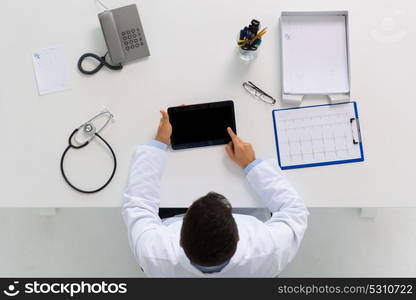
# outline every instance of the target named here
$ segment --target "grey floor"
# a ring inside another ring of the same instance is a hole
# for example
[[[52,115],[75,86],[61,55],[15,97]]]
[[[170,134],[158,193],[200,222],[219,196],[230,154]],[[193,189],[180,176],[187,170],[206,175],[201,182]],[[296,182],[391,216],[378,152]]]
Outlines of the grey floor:
[[[45,277],[136,277],[145,276],[138,269],[128,247],[125,229],[118,209],[80,209],[59,209],[56,216],[50,217],[39,216],[39,209],[0,209],[0,246],[0,277],[20,277],[24,276]],[[375,219],[360,218],[358,209],[311,209],[310,224],[301,248],[296,258],[280,276],[331,276],[366,276],[383,277],[416,276],[416,232],[416,209],[377,209],[377,215]]]

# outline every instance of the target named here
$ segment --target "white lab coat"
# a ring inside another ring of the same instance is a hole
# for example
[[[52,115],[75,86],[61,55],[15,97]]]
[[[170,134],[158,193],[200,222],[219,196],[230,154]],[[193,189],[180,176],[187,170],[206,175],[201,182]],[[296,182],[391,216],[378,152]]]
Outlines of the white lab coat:
[[[220,272],[208,274],[200,271],[192,266],[180,245],[180,231],[182,223],[182,218],[167,219],[164,223],[158,216],[160,197],[160,180],[169,152],[149,145],[138,146],[133,158],[128,183],[123,196],[122,214],[127,226],[129,242],[133,252],[139,264],[147,275],[154,277],[273,277],[278,275],[281,271],[294,257],[298,249],[307,225],[308,212],[297,193],[281,173],[275,161],[263,161],[256,165],[246,176],[248,181],[266,206],[273,214],[270,220],[264,223],[251,216],[234,214],[240,238],[236,252],[228,264]],[[200,191],[202,196],[206,191]],[[211,189],[207,186],[207,192]]]

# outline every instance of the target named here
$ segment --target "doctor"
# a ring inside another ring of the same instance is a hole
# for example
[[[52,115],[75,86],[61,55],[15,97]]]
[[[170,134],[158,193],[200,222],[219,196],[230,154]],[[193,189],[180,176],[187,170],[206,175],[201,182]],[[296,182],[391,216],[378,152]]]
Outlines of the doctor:
[[[278,275],[296,254],[307,226],[308,211],[297,193],[278,168],[276,162],[257,159],[251,145],[243,141],[228,127],[228,132],[232,140],[225,148],[231,159],[242,167],[246,175],[246,179],[267,208],[273,213],[271,217],[265,224],[254,217],[246,215],[232,214],[230,202],[222,195],[211,192],[195,201],[188,209],[184,217],[177,217],[161,220],[158,214],[160,199],[160,181],[166,161],[169,155],[168,149],[172,130],[168,115],[165,111],[161,111],[162,116],[156,137],[147,145],[138,146],[133,157],[128,183],[123,196],[122,215],[127,226],[129,243],[140,266],[147,275],[155,277],[273,277]]]

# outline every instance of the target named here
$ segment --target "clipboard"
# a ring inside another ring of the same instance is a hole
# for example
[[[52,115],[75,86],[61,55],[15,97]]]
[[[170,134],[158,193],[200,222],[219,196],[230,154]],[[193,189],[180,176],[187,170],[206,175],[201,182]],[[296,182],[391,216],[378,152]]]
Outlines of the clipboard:
[[[358,111],[356,101],[342,103],[297,107],[282,109],[276,109],[272,111],[275,137],[278,160],[281,170],[358,162],[364,161],[364,155]]]

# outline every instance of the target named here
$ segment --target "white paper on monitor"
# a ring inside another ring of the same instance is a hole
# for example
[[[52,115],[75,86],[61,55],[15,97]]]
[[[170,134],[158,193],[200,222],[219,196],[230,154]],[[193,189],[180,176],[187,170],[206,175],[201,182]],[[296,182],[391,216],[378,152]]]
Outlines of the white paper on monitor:
[[[52,47],[33,52],[32,56],[37,83],[39,94],[42,95],[59,91],[70,89],[71,85],[69,73],[67,60],[62,47]]]
[[[297,109],[280,110],[274,111],[275,117],[275,124],[277,132],[280,161],[281,167],[296,166],[300,165],[322,163],[355,159],[361,158],[361,152],[360,145],[353,142],[358,139],[357,127],[351,124],[351,118],[355,118],[355,114],[354,103],[346,103],[344,104],[319,106],[313,107],[304,107]]]
[[[346,21],[346,16],[342,15],[295,15],[293,16],[282,16],[281,21],[282,28],[283,72],[283,81],[284,93],[293,94],[316,94],[349,93],[348,53]]]

